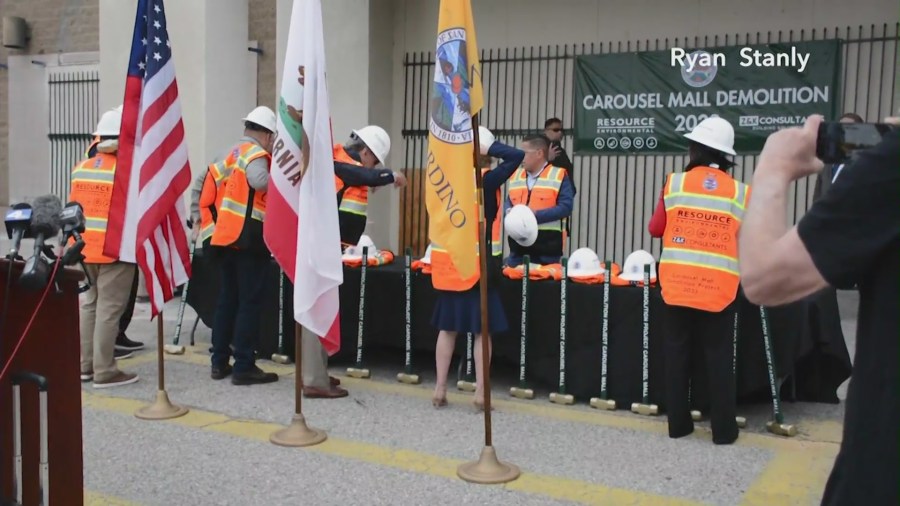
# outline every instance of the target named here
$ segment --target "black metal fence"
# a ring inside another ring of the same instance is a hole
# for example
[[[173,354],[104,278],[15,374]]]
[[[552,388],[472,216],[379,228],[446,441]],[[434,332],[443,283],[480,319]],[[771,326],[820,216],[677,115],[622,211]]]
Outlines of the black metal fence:
[[[50,175],[50,192],[64,201],[68,198],[72,166],[83,158],[99,119],[99,71],[93,70],[83,71],[64,71],[51,73],[48,79],[49,113]]]
[[[682,38],[481,50],[481,61],[485,103],[480,120],[503,142],[513,145],[526,134],[542,130],[545,119],[558,116],[566,128],[562,146],[572,155],[571,128],[574,122],[573,85],[574,57],[578,55],[660,50],[676,46],[703,47],[807,41],[838,38],[843,40],[841,95],[838,108],[845,112],[855,112],[871,123],[893,113],[899,100],[896,85],[900,24],[837,29],[784,31]],[[653,241],[645,229],[667,174],[685,167],[686,156],[659,155],[573,156],[575,185],[578,189],[572,219],[572,237],[568,244],[569,252],[580,247],[591,247],[600,257],[622,262],[630,251],[645,249],[659,256],[659,241]],[[403,130],[406,172],[409,182],[401,197],[400,250],[408,246],[421,256],[429,242],[422,169],[427,152],[429,99],[431,95],[434,67],[433,52],[407,53],[404,61],[405,91]],[[793,184],[789,203],[789,221],[794,224],[812,204],[814,181],[809,178]],[[756,153],[737,157],[733,176],[749,183],[756,161]]]

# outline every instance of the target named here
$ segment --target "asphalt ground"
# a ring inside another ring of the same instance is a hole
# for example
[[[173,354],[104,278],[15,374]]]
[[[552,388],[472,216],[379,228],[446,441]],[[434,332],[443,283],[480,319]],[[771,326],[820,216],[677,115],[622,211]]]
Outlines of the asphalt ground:
[[[147,344],[147,349],[119,362],[122,369],[140,374],[138,384],[96,391],[87,383],[83,389],[84,470],[86,504],[204,505],[359,504],[722,504],[818,504],[841,440],[843,405],[783,402],[786,421],[797,425],[800,433],[792,439],[773,435],[764,430],[772,408],[764,403],[738,407],[749,423],[733,446],[713,446],[707,421],[699,422],[694,434],[676,441],[667,437],[665,416],[645,417],[620,409],[612,413],[589,408],[583,400],[570,407],[548,403],[548,391],[537,390],[535,400],[512,399],[507,392],[515,377],[497,377],[493,390],[493,445],[501,459],[522,468],[520,479],[503,485],[470,484],[456,476],[458,464],[477,459],[484,446],[484,416],[473,409],[470,394],[450,391],[448,407],[436,411],[430,401],[434,383],[433,367],[424,367],[421,386],[397,383],[395,361],[371,363],[372,379],[347,378],[344,365],[331,368],[351,393],[346,399],[303,400],[303,411],[310,426],[327,431],[325,443],[305,448],[284,448],[271,443],[268,436],[290,422],[294,406],[294,367],[260,359],[259,366],[281,375],[277,383],[244,387],[209,379],[209,330],[202,323],[197,330],[197,344],[181,356],[166,355],[166,389],[172,402],[190,408],[188,415],[167,421],[143,421],[133,411],[155,400],[157,389],[156,328],[146,303],[138,303],[128,336]],[[857,298],[853,292],[839,293],[844,334],[853,355]],[[174,333],[177,299],[164,312],[166,342]],[[196,315],[187,307],[182,345]]]

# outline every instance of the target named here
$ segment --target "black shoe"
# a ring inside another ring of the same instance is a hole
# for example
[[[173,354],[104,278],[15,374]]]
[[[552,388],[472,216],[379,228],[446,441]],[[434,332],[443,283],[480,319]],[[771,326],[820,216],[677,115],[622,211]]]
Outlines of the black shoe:
[[[125,333],[120,333],[117,337],[115,347],[116,350],[120,350],[131,351],[140,350],[144,348],[144,344],[143,343],[130,340]]]
[[[255,367],[247,372],[239,373],[235,372],[232,377],[231,381],[233,385],[246,385],[261,384],[275,382],[278,380],[278,375],[274,373],[267,373],[257,367]]]
[[[219,380],[223,379],[232,374],[233,369],[231,365],[226,365],[223,367],[213,367],[211,370],[211,378],[214,380]]]
[[[132,357],[134,353],[131,351],[123,350],[116,348],[114,351],[114,359],[118,360]]]

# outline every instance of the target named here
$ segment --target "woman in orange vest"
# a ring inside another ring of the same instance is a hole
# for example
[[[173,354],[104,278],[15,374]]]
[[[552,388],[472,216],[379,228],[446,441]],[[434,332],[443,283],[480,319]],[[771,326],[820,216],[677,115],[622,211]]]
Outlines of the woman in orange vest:
[[[713,442],[717,444],[732,444],[739,435],[736,420],[736,388],[733,370],[734,338],[737,310],[736,299],[739,283],[737,236],[749,196],[749,187],[731,177],[726,171],[735,165],[725,155],[733,155],[734,129],[725,119],[712,117],[701,122],[685,137],[690,139],[689,154],[690,161],[684,172],[670,174],[667,178],[656,210],[648,227],[651,235],[663,239],[658,277],[666,307],[666,406],[669,436],[675,439],[692,433],[694,428],[688,399],[692,342],[698,339],[704,351],[708,376]]]
[[[437,294],[437,298],[431,324],[440,330],[436,345],[436,385],[432,400],[435,407],[446,406],[447,379],[456,343],[458,333],[471,333],[475,336],[474,349],[476,376],[476,389],[474,400],[475,407],[483,410],[480,285],[480,273],[464,280],[455,268],[448,253],[436,244],[432,244],[431,264],[432,270],[432,282]],[[488,294],[489,332],[493,334],[506,331],[508,326],[497,285],[497,281],[502,263],[502,255],[493,253],[493,244],[500,241],[499,226],[499,216],[500,188],[518,167],[525,155],[522,151],[493,140],[494,136],[482,126],[479,134],[484,167],[490,167],[490,157],[501,157],[502,161],[494,170],[483,169],[483,197],[486,228],[485,232],[486,250],[490,255],[488,262],[489,289]]]

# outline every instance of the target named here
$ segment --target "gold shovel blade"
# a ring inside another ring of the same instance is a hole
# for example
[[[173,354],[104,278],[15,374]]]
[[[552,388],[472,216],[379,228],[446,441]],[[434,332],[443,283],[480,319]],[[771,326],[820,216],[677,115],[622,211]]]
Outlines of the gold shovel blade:
[[[616,404],[615,400],[607,399],[595,398],[590,399],[590,406],[596,409],[611,410],[616,410]]]
[[[407,384],[420,384],[420,379],[419,375],[415,374],[397,373],[397,381]]]
[[[658,415],[658,405],[648,404],[633,403],[631,409],[634,413],[646,416],[654,416]]]
[[[347,369],[347,375],[354,378],[367,379],[371,377],[371,372],[367,369],[352,368],[352,367]]]
[[[517,398],[529,400],[534,399],[534,393],[532,389],[521,388],[517,387],[512,387],[510,390],[510,395]]]
[[[288,356],[287,355],[277,354],[273,354],[272,357],[272,361],[277,363],[280,364],[289,364],[290,360]]]
[[[795,425],[789,424],[780,424],[774,421],[769,421],[766,425],[768,431],[774,434],[783,436],[788,437],[794,437],[797,433],[797,429]]]
[[[549,397],[550,402],[563,405],[570,405],[574,404],[574,397],[570,394],[555,393],[551,393]]]
[[[462,380],[457,381],[457,389],[462,391],[469,392],[476,392],[476,385],[475,383]]]

